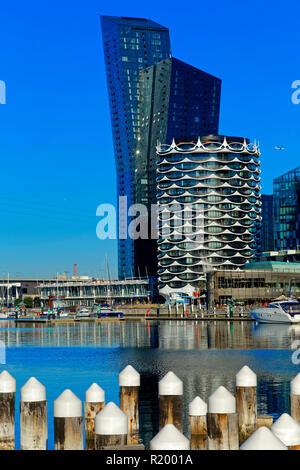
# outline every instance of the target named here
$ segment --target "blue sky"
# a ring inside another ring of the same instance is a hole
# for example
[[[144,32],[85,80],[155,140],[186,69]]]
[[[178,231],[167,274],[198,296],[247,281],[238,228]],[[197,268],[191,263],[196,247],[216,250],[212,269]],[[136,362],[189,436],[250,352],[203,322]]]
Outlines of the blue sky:
[[[92,0],[11,1],[1,5],[0,26],[0,79],[5,81],[7,88],[7,105],[0,105],[0,147],[1,169],[0,200],[0,276],[9,271],[12,276],[54,276],[57,271],[72,272],[73,263],[77,263],[79,273],[104,277],[106,252],[113,277],[117,271],[117,243],[111,240],[101,241],[96,237],[96,207],[102,203],[116,203],[116,181],[99,14],[151,18],[170,29],[172,53],[175,57],[222,79],[220,134],[243,136],[260,141],[262,154],[262,193],[271,194],[273,178],[299,165],[300,105],[291,103],[292,82],[300,78],[299,55],[299,2],[292,0],[285,4],[278,1],[226,1],[203,2],[171,0],[146,2],[116,0],[110,3]],[[286,147],[284,151],[275,151],[274,146]]]

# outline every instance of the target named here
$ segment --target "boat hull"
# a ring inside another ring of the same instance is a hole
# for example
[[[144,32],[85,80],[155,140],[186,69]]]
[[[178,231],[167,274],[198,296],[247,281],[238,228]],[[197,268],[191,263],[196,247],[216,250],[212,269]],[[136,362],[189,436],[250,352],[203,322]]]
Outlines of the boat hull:
[[[288,314],[289,313],[276,312],[272,309],[265,308],[261,308],[253,311],[251,311],[251,315],[257,322],[264,323],[287,323],[291,324],[296,323],[300,323],[300,315],[298,314],[293,316]]]

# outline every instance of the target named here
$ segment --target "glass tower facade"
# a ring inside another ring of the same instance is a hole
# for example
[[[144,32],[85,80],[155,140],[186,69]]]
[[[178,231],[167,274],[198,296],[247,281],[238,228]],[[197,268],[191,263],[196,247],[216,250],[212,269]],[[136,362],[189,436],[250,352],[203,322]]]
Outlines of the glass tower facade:
[[[135,161],[135,202],[146,205],[150,214],[151,206],[157,203],[156,188],[157,165],[156,150],[157,142],[172,142],[173,138],[178,142],[183,142],[195,139],[196,142],[199,135],[218,134],[221,86],[221,80],[175,58],[170,58],[139,72],[139,101],[138,105],[139,131],[134,157]],[[157,276],[157,242],[153,240],[147,240],[137,239],[135,243],[135,269],[143,274],[147,267],[148,274]]]
[[[261,195],[261,204],[262,202],[261,211],[262,218],[261,229],[261,237],[259,251],[262,252],[274,251],[274,235],[273,212],[273,195]]]
[[[139,134],[139,120],[137,107],[139,90],[138,85],[139,71],[155,64],[171,56],[169,33],[168,29],[150,20],[146,19],[119,17],[101,16],[102,34],[110,109],[117,176],[117,187],[119,222],[118,255],[118,268],[119,278],[130,277],[135,273],[134,256],[134,243],[127,235],[127,229],[131,219],[126,217],[127,207],[134,203],[134,156],[135,141]],[[124,207],[119,206],[121,203]]]
[[[255,256],[259,242],[261,221],[260,180],[260,151],[256,144],[250,144],[248,140],[243,138],[207,135],[199,137],[195,142],[178,143],[174,142],[170,145],[158,144],[158,173],[157,177],[159,216],[158,262],[159,286],[160,293],[166,297],[173,292],[181,292],[192,295],[207,272],[219,269],[226,270],[242,269],[247,261]]]
[[[296,250],[300,245],[300,167],[298,167],[273,180],[273,199],[274,221],[274,242],[276,251],[285,250]]]

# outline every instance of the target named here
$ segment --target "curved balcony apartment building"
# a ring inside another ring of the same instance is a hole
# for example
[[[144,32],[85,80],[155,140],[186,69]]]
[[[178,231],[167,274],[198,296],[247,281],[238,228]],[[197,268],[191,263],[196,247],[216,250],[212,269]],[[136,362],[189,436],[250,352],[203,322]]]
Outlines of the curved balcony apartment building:
[[[258,145],[249,143],[249,139],[210,135],[199,137],[197,142],[177,143],[173,140],[172,145],[157,144],[157,184],[158,214],[158,269],[160,293],[166,297],[173,292],[181,292],[192,295],[207,272],[215,270],[235,270],[242,269],[245,263],[255,255],[258,249],[261,215],[260,188],[260,151]]]

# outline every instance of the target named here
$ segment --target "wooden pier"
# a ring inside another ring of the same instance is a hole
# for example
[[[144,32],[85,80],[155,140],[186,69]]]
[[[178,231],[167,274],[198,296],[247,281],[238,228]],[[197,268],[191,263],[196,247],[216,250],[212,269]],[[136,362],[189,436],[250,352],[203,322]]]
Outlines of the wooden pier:
[[[150,442],[150,450],[191,450],[195,451],[216,450],[300,450],[300,372],[291,382],[291,414],[284,413],[273,423],[273,416],[257,415],[257,376],[247,365],[236,374],[235,391],[232,395],[223,385],[211,393],[206,404],[198,395],[189,405],[188,410],[182,409],[183,382],[170,370],[158,383],[159,415],[159,431]],[[70,389],[66,389],[54,402],[53,412],[55,450],[145,450],[144,444],[140,440],[139,398],[140,374],[130,364],[119,373],[120,407],[111,401],[106,404],[105,391],[94,382],[86,392],[86,399],[83,410],[82,402]],[[29,450],[47,450],[48,435],[46,387],[32,376],[21,388],[20,417],[21,448]],[[15,450],[15,396],[17,389],[16,381],[6,370],[0,374],[0,450]],[[183,416],[187,411],[189,420],[189,429],[187,437],[183,433]]]

